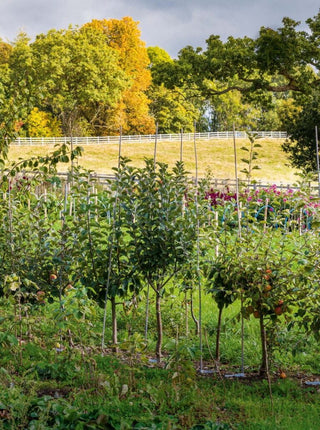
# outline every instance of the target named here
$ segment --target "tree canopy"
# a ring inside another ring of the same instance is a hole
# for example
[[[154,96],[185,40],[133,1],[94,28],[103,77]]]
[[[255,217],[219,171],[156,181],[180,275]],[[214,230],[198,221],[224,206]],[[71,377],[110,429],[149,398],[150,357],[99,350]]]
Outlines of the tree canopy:
[[[151,74],[148,67],[150,62],[145,44],[141,39],[138,23],[134,21],[131,17],[125,17],[120,20],[115,19],[105,20],[94,20],[90,23],[86,24],[85,27],[94,28],[101,31],[107,39],[108,46],[112,48],[119,54],[118,65],[125,74],[129,84],[122,94],[122,96],[113,108],[108,110],[108,114],[118,129],[121,124],[124,133],[151,133],[155,131],[154,119],[149,114],[149,102],[146,92],[151,83]],[[110,133],[114,132],[114,128],[110,124],[106,131]]]
[[[230,37],[225,41],[215,34],[208,36],[205,49],[188,46],[181,49],[176,59],[171,58],[167,52],[159,47],[147,47],[141,39],[138,23],[131,18],[93,20],[80,27],[76,26],[37,35],[33,42],[25,33],[20,33],[14,43],[10,44],[0,40],[0,135],[2,156],[6,156],[8,142],[17,134],[29,136],[42,134],[89,135],[118,134],[121,126],[123,133],[153,133],[158,122],[160,132],[191,131],[195,120],[199,131],[230,129],[234,122],[238,128],[248,127],[252,129],[290,129],[294,140],[294,126],[299,126],[299,115],[310,115],[313,121],[317,119],[310,110],[317,102],[320,89],[320,13],[306,21],[306,26],[301,29],[301,23],[286,17],[278,30],[263,26],[256,38],[243,37],[239,38]],[[294,160],[298,148],[293,142],[284,148],[291,154],[293,163],[299,163],[298,157]]]
[[[210,97],[228,92],[233,90],[237,90],[244,94],[256,93],[260,91],[282,92],[293,91],[310,93],[312,88],[320,86],[320,79],[318,73],[320,61],[320,12],[315,17],[307,20],[308,31],[298,29],[300,22],[284,17],[282,26],[276,30],[265,27],[260,28],[259,36],[255,39],[247,37],[239,38],[229,37],[226,42],[222,41],[218,35],[211,35],[206,42],[207,46],[205,50],[188,46],[182,49],[179,53],[178,58],[171,63],[162,63],[158,68],[158,81],[165,82],[169,87],[188,84],[196,87],[199,92],[206,97]]]
[[[125,133],[154,132],[154,119],[149,113],[149,101],[146,92],[151,83],[151,74],[149,68],[149,58],[143,41],[141,41],[137,23],[128,17],[121,20],[111,20],[93,21],[81,27],[77,26],[59,30],[52,29],[47,34],[38,34],[33,42],[25,33],[19,34],[12,45],[0,41],[0,94],[1,102],[0,111],[1,134],[10,133],[9,140],[14,137],[14,132],[24,135],[38,135],[42,126],[40,118],[46,118],[46,135],[57,131],[57,124],[61,124],[61,132],[66,135],[98,135],[118,133],[121,125]],[[39,126],[40,130],[35,130],[35,119]]]

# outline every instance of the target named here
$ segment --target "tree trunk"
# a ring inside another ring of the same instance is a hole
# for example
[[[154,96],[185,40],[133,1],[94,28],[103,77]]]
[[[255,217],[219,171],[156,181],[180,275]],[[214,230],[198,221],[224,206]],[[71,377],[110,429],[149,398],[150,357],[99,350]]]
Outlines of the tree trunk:
[[[187,338],[189,335],[189,320],[188,322],[189,314],[188,316],[189,310],[189,306],[187,296],[187,292],[185,292],[185,298],[184,296],[185,306],[185,333]]]
[[[199,322],[195,316],[193,306],[193,295],[191,291],[190,304],[191,315],[193,320],[196,326],[196,335],[198,336],[200,332],[200,326]]]
[[[215,357],[216,361],[220,361],[220,343],[221,325],[222,317],[223,307],[219,307],[218,320],[217,327],[216,340],[216,344]]]
[[[149,316],[149,301],[150,289],[150,285],[148,282],[147,290],[146,303],[145,320],[145,338],[146,342],[148,338],[148,334]]]
[[[156,347],[156,356],[158,363],[160,362],[162,355],[162,347],[163,329],[162,325],[161,306],[161,300],[160,291],[156,289],[156,311],[157,331],[157,335],[158,335]]]
[[[268,375],[268,362],[267,343],[266,332],[264,323],[264,319],[262,314],[260,314],[260,333],[261,341],[262,355],[261,360],[260,371],[259,372],[260,376],[265,377]]]
[[[118,343],[117,336],[117,323],[116,308],[116,304],[115,297],[111,297],[110,302],[111,302],[112,320],[112,337],[113,351],[116,352],[118,351],[117,344]]]

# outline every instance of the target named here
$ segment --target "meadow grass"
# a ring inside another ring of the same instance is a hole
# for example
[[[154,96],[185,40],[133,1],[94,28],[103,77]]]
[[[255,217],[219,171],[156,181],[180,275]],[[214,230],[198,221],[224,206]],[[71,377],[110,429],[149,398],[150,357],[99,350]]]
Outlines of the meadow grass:
[[[258,143],[262,146],[258,150],[258,159],[253,163],[261,168],[253,171],[252,179],[275,183],[294,183],[297,179],[296,175],[297,171],[288,165],[288,156],[283,151],[281,147],[283,140],[279,139],[259,139]],[[213,139],[211,140],[200,140],[196,141],[198,163],[198,172],[200,177],[205,176],[206,172],[210,171],[215,179],[231,179],[235,177],[233,139]],[[83,147],[84,151],[82,156],[77,160],[80,166],[98,173],[112,173],[112,168],[117,166],[119,148],[118,144],[108,144],[106,145],[89,145]],[[140,143],[122,143],[122,156],[130,158],[134,166],[141,168],[144,164],[144,158],[154,158],[154,141]],[[166,163],[170,166],[174,165],[176,161],[180,159],[180,142],[167,142],[157,142],[157,161]],[[9,159],[13,161],[23,158],[28,158],[35,155],[44,155],[53,151],[54,145],[49,146],[11,146],[9,152]],[[183,145],[183,160],[187,169],[191,175],[195,175],[195,154],[193,141],[185,141]],[[240,148],[249,145],[249,141],[245,139],[239,139],[235,142],[237,146],[238,172],[240,179],[244,179],[245,175],[239,172],[247,166],[241,159],[249,157],[247,153]],[[66,165],[60,165],[58,171],[64,171],[69,167]]]

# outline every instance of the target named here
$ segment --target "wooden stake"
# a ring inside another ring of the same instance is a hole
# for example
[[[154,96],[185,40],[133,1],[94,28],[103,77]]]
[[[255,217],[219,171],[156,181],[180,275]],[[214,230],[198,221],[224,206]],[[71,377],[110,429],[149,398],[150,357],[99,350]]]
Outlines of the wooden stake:
[[[154,146],[154,169],[156,169],[157,155],[157,148],[158,132],[158,122],[156,125],[155,139]]]
[[[215,224],[216,230],[218,233],[219,221],[219,214],[217,210],[215,212]],[[217,243],[215,247],[215,254],[217,258],[219,255],[219,244]]]
[[[263,228],[264,232],[266,232],[267,224],[268,208],[269,199],[267,197],[266,200],[265,206],[264,217],[264,223]]]
[[[180,142],[180,162],[184,161],[183,160],[183,128],[181,128],[181,132],[180,137],[181,137]]]
[[[47,219],[47,205],[46,207],[47,199],[47,190],[45,187],[44,192],[44,204],[45,202],[44,207],[44,218]]]
[[[233,122],[233,136],[234,156],[235,175],[236,187],[236,203],[237,207],[238,223],[238,237],[241,238],[241,218],[239,200],[239,183],[238,179],[237,162],[237,155],[236,144],[235,129],[235,125]]]
[[[318,194],[320,198],[320,170],[319,153],[318,135],[318,128],[319,127],[315,126],[315,130],[316,148],[316,156],[317,164],[318,182]]]

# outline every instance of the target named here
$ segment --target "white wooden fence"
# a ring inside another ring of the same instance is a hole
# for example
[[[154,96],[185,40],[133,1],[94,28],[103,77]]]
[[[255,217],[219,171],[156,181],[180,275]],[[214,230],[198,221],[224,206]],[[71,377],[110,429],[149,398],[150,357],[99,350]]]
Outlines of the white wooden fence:
[[[19,137],[10,144],[15,145],[31,145],[35,146],[44,145],[51,145],[67,143],[71,142],[75,145],[89,145],[110,144],[119,142],[120,136],[89,136],[87,137]],[[223,132],[188,133],[157,134],[139,135],[125,135],[121,136],[122,142],[131,143],[154,141],[157,136],[157,141],[180,141],[181,139],[185,141],[192,140],[195,138],[198,140],[227,139],[233,138],[233,131],[227,131]],[[260,137],[266,138],[285,139],[287,136],[287,132],[279,131],[258,131],[253,133]],[[247,138],[247,133],[243,131],[235,131],[235,138]]]
[[[295,191],[299,190],[300,188],[297,184],[293,184],[278,182],[268,182],[260,180],[249,184],[244,180],[240,181],[239,179],[238,184],[244,188],[256,190],[264,188],[268,188],[272,185],[276,185],[279,191],[283,191],[291,189]],[[231,178],[227,179],[213,178],[211,182],[212,189],[220,190],[224,190],[227,188],[231,191],[236,191],[236,180]],[[108,187],[111,181],[115,179],[115,176],[111,174],[95,173],[92,172],[90,175],[90,180],[94,183],[101,185],[103,187]],[[309,182],[310,193],[314,195],[319,194],[319,184],[315,182]],[[70,180],[69,173],[65,172],[58,172],[56,175],[64,182]]]

